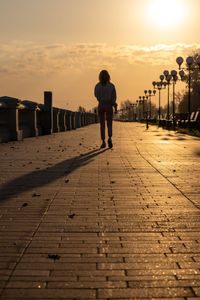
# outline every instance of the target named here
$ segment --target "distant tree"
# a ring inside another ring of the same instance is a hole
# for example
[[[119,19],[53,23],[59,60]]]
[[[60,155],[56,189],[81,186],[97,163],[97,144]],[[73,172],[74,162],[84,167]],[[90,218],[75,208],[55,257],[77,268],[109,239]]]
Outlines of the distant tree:
[[[130,106],[130,105],[134,103],[134,102],[131,101],[127,99],[128,100],[126,100],[122,102],[121,101],[120,108],[121,109],[125,109]]]
[[[169,114],[171,114],[172,116],[173,112],[173,101],[170,101],[169,104]],[[163,113],[167,114],[165,113],[167,113],[167,109],[168,105],[166,104],[162,109]],[[178,105],[176,100],[174,104],[175,111],[176,113],[178,109]]]
[[[80,106],[79,106],[77,110],[79,112],[86,112],[86,109],[84,107]]]
[[[133,106],[131,107],[132,104],[135,104],[135,102],[131,101],[127,99],[127,100],[121,102],[120,106],[120,110],[117,111],[120,112],[118,111],[123,110],[121,116],[123,116],[123,119],[127,119],[127,120],[132,118],[133,113],[134,109]]]
[[[178,93],[175,93],[175,101],[177,108],[178,108],[182,100],[183,96],[184,95],[180,92],[176,92]]]
[[[182,95],[182,99],[179,104],[178,107],[178,111],[181,113],[186,113],[188,110],[188,93],[186,93]]]
[[[158,114],[158,109],[155,104],[151,102],[151,117],[156,117]]]

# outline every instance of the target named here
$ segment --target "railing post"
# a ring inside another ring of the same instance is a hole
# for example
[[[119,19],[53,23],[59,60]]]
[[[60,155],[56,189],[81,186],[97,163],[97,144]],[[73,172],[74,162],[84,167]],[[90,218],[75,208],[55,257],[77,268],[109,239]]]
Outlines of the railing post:
[[[66,113],[64,109],[60,109],[59,119],[59,123],[60,131],[66,131]]]
[[[72,112],[71,115],[71,127],[72,129],[76,129],[75,118],[76,113],[74,112]]]
[[[44,101],[45,119],[44,126],[45,126],[44,130],[44,134],[52,134],[53,130],[53,115],[52,98],[52,92],[46,91],[44,93]]]
[[[11,139],[14,140],[22,140],[22,133],[19,129],[19,113],[18,106],[20,102],[20,100],[18,100],[18,101],[14,103],[14,100],[11,105],[11,103],[9,103],[9,126],[11,135]]]
[[[85,116],[85,112],[82,112],[81,115],[81,126],[85,126],[85,121],[84,120]]]
[[[75,115],[76,121],[75,119],[76,123],[76,128],[80,128],[81,126],[81,113],[80,112],[76,112],[76,117]]]

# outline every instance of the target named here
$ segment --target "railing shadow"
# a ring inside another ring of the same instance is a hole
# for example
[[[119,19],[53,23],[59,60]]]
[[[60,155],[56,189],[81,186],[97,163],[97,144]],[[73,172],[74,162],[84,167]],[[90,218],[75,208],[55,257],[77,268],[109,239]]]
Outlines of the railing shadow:
[[[53,182],[58,179],[65,177],[77,169],[90,163],[91,163],[96,156],[100,155],[110,149],[108,148],[101,150],[99,149],[93,150],[79,156],[69,159],[63,161],[55,165],[46,168],[41,170],[37,170],[12,180],[0,186],[0,202],[4,201],[12,197],[15,197],[22,193],[27,191],[36,189],[37,188]]]

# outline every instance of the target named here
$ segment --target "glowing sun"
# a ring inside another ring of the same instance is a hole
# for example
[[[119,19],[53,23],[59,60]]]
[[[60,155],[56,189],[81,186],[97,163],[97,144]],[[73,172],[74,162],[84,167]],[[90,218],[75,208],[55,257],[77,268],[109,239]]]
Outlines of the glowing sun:
[[[154,25],[159,26],[163,28],[167,28],[172,27],[178,25],[184,17],[185,13],[185,11],[184,0],[170,0],[166,1],[162,0],[151,0],[149,4],[148,10],[148,14],[151,21]]]

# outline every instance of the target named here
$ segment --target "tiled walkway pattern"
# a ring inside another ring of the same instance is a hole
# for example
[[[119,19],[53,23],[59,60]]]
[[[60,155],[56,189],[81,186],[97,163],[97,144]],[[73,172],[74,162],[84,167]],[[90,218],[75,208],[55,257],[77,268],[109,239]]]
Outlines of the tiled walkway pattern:
[[[0,275],[1,299],[47,299],[51,300],[68,299],[200,299],[200,139],[173,133],[153,126],[147,131],[144,125],[136,123],[122,123],[116,122],[114,126],[113,149],[99,150],[99,123],[73,131],[35,138],[0,145],[1,190],[0,195]]]

